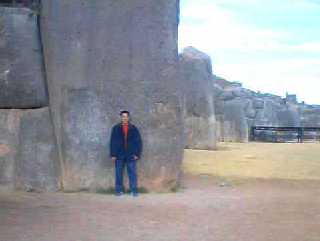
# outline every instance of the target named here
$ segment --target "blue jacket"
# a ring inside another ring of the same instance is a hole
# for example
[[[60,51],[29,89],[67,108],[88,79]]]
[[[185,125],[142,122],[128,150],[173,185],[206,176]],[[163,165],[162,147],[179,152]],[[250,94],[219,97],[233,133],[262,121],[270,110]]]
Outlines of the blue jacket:
[[[141,157],[142,147],[142,143],[141,136],[138,129],[132,124],[130,122],[128,126],[127,149],[125,149],[124,134],[123,135],[122,124],[120,123],[113,126],[111,134],[110,147],[110,157],[117,157],[115,158],[124,160],[125,159],[132,160],[134,155],[138,157],[139,158]]]

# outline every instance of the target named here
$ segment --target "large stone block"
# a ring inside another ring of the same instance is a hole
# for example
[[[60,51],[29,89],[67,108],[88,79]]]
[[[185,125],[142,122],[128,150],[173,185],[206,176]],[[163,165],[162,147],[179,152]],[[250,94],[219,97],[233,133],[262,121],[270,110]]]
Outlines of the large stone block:
[[[301,126],[301,117],[299,112],[298,107],[292,104],[289,104],[285,106],[285,108],[278,110],[278,116],[279,122],[281,126],[297,127]]]
[[[283,106],[279,103],[274,101],[267,98],[265,98],[264,105],[264,107],[258,109],[254,124],[258,126],[281,126],[280,120],[279,117],[279,111],[283,109]]]
[[[1,131],[0,139],[0,189],[14,190],[15,170],[15,162],[18,150],[19,134],[20,124],[20,120],[21,112],[18,110],[0,110],[0,133]]]
[[[216,98],[220,96],[224,92],[222,86],[221,88],[218,84],[214,83],[213,88],[214,97]],[[213,82],[215,82],[215,79],[213,75]]]
[[[59,178],[61,174],[60,166],[56,144],[54,136],[52,123],[50,118],[49,109],[46,107],[44,108],[28,110],[14,109],[0,110],[0,129],[1,133],[0,138],[0,189],[15,189],[29,191],[57,191],[60,187]]]
[[[217,85],[223,88],[220,94],[215,100],[215,111],[218,118],[218,127],[217,132],[218,140],[223,141],[244,142],[248,141],[248,137],[249,127],[253,119],[256,115],[256,111],[253,104],[254,92],[244,88],[242,88],[240,83],[234,82],[230,82],[216,77],[215,85]]]
[[[225,91],[219,96],[219,100],[225,101],[229,101],[235,98],[236,98],[236,97],[233,92],[232,90],[228,90],[230,91]]]
[[[248,101],[244,99],[238,98],[235,99],[230,101],[226,101],[224,105],[223,124],[223,138],[225,141],[229,141],[244,142],[248,141],[248,137],[249,133],[248,124],[245,111],[247,104],[248,106]]]
[[[19,190],[32,191],[56,191],[60,189],[60,185],[61,167],[59,162],[57,149],[52,122],[50,116],[49,110],[46,106],[45,108],[26,110],[21,111],[19,134],[19,138],[18,155],[16,156],[15,173],[15,188]]]
[[[247,99],[247,103],[248,103],[246,107],[245,108],[245,114],[248,119],[252,119],[251,120],[256,118],[257,111],[254,107],[253,100],[251,99]]]
[[[320,127],[320,106],[315,107],[306,105],[300,107],[301,118],[301,122],[302,126],[309,127]]]
[[[64,177],[65,189],[71,189],[78,186],[83,189],[94,186],[109,186],[112,182],[112,171],[108,155],[108,147],[109,129],[111,125],[110,121],[96,92],[88,89],[69,89],[67,95],[68,99],[62,108],[63,118],[63,130],[61,144],[63,157],[65,162],[64,165],[65,175]]]
[[[183,148],[182,133],[183,129],[177,84],[177,73],[178,55],[177,46],[178,0],[112,0],[98,1],[76,0],[42,0],[41,25],[50,98],[61,160],[64,166],[63,180],[64,188],[72,190],[106,188],[113,186],[113,169],[108,154],[108,145],[111,127],[119,120],[118,112],[122,109],[128,109],[132,114],[133,121],[141,130],[144,143],[143,157],[138,164],[140,185],[152,190],[168,189],[176,184],[182,158]]]
[[[256,109],[263,109],[264,107],[264,100],[263,99],[255,98],[253,102],[253,107]]]
[[[30,10],[22,8],[10,8],[0,7],[0,108],[30,108],[48,106],[48,101],[43,72],[43,62],[37,24],[37,17]]]
[[[186,147],[194,149],[215,149],[216,145],[216,122],[215,118],[213,94],[214,86],[213,88],[212,70],[210,57],[192,47],[188,47],[183,50],[183,52],[180,56],[180,77],[181,95],[183,110],[183,115],[185,131],[187,139]]]

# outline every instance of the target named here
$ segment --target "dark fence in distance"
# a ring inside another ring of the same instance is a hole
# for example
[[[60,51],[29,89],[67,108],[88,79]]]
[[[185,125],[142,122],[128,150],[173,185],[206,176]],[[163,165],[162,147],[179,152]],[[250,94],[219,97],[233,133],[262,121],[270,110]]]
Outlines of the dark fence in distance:
[[[249,134],[250,141],[254,141],[275,142],[289,142],[296,141],[294,142],[315,141],[320,141],[320,127],[284,127],[264,126],[252,126],[250,130],[250,136]]]

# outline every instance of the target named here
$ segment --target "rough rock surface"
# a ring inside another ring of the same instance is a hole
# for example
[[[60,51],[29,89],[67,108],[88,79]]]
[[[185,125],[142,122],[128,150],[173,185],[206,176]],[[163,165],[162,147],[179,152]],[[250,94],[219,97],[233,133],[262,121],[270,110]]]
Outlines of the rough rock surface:
[[[0,189],[17,189],[31,191],[81,190],[85,189],[94,190],[110,188],[114,185],[113,168],[108,151],[111,126],[119,121],[118,111],[126,109],[132,113],[133,122],[140,128],[144,142],[143,158],[138,163],[140,186],[155,191],[173,188],[177,184],[184,145],[183,126],[187,131],[187,148],[214,149],[216,139],[224,141],[247,141],[249,128],[253,125],[298,126],[320,127],[320,107],[296,102],[296,95],[289,95],[284,99],[277,95],[256,93],[242,87],[241,83],[228,81],[213,75],[215,83],[212,88],[210,59],[204,54],[191,49],[182,54],[179,69],[177,45],[178,0],[115,0],[96,1],[74,0],[42,0],[40,31],[37,18],[32,11],[22,8],[0,8]],[[39,30],[42,36],[50,99],[50,108],[45,80]],[[180,78],[176,72],[181,69]]]
[[[44,78],[43,65],[41,50],[37,25],[37,18],[30,10],[22,8],[9,8],[1,7],[0,10],[0,108],[31,108],[47,106],[48,101]]]
[[[61,172],[59,163],[57,150],[52,126],[49,114],[49,110],[46,106],[45,108],[26,110],[11,109],[5,110],[0,110],[0,128],[1,132],[0,141],[0,185],[1,189],[16,189],[28,191],[55,191],[60,188],[59,177]]]
[[[252,91],[242,88],[240,83],[230,82],[216,76],[213,76],[214,82],[214,86],[213,90],[215,98],[214,105],[215,103],[215,110],[217,122],[217,137],[218,141],[229,141],[244,142],[248,140],[249,127],[248,124],[248,119],[253,117],[256,114],[251,101],[252,95]]]
[[[20,119],[20,115],[22,113],[18,110],[0,110],[0,133],[1,131],[0,140],[0,189],[7,189],[14,190],[14,183],[15,171],[14,171],[18,145],[19,139]]]
[[[256,117],[254,121],[254,125],[267,126],[280,126],[280,121],[278,113],[283,108],[281,103],[278,102],[267,98],[262,101],[264,101],[264,105],[263,108],[258,110],[257,113]]]
[[[53,127],[50,117],[49,109],[46,107],[41,109],[24,110],[21,112],[18,153],[15,166],[15,188],[19,190],[34,191],[56,191],[60,189],[60,179],[61,172],[56,143],[55,142]]]
[[[189,47],[184,49],[180,57],[180,75],[181,97],[181,101],[183,109],[183,115],[186,140],[186,148],[197,149],[207,149],[205,150],[215,149],[216,145],[216,124],[212,91],[213,86],[211,62],[210,57],[192,47]]]
[[[301,117],[301,122],[302,126],[307,127],[320,127],[320,106],[313,105],[315,106],[309,105],[301,105],[299,109],[300,109]]]
[[[249,131],[246,117],[245,112],[245,107],[247,103],[242,100],[243,99],[237,98],[230,101],[227,101],[224,105],[224,112],[222,116],[222,123],[220,124],[222,128],[223,141],[233,141],[240,142],[248,140],[248,131]]]
[[[178,0],[131,0],[81,1],[43,0],[42,4],[41,27],[49,91],[60,156],[64,167],[63,177],[64,189],[70,190],[107,188],[113,185],[113,169],[108,153],[108,144],[112,125],[118,122],[118,114],[121,109],[128,109],[132,114],[133,121],[141,131],[144,144],[143,156],[138,165],[140,186],[153,190],[171,189],[176,183],[182,158],[183,148],[181,112],[177,89],[177,75],[178,55],[177,46]]]
[[[257,93],[244,88],[238,82],[230,82],[216,76],[214,76],[215,81],[214,88],[216,117],[218,122],[217,135],[219,141],[248,141],[250,126],[290,126],[295,127],[301,125],[301,109],[297,103],[290,98],[288,100],[275,95],[269,94]]]

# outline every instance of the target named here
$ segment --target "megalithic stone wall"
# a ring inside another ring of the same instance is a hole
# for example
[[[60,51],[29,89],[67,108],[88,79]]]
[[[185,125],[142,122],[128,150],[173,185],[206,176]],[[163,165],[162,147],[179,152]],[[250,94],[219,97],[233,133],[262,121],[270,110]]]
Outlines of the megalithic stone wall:
[[[61,168],[58,156],[57,148],[54,136],[54,132],[48,107],[26,110],[21,111],[20,118],[19,131],[18,154],[16,158],[15,171],[15,189],[24,190],[30,191],[34,190],[49,191],[58,191],[61,187]]]
[[[298,104],[287,101],[279,96],[268,94],[257,93],[242,87],[241,84],[234,82],[230,82],[218,77],[214,77],[215,79],[214,93],[216,97],[215,102],[215,107],[218,126],[217,134],[218,140],[225,141],[237,141],[244,142],[248,141],[250,127],[255,125],[270,126],[300,126],[302,117],[300,114],[300,109]]]
[[[301,120],[302,126],[307,127],[320,127],[320,106],[318,105],[316,106],[315,104],[314,106],[310,105],[302,105],[298,107],[301,115]]]
[[[17,8],[1,7],[0,10],[0,108],[34,108],[43,107],[48,105],[48,97],[45,86],[44,72],[42,60],[41,46],[39,40],[39,36],[37,24],[37,17],[31,10],[24,8]]]
[[[4,109],[0,110],[0,129],[1,133],[0,138],[0,189],[10,190],[37,191],[58,191],[60,188],[60,166],[52,125],[51,126],[50,113],[48,107],[25,110],[17,109]]]
[[[37,17],[31,10],[24,8],[14,8],[0,7],[0,134],[0,189],[11,190],[17,189],[28,191],[56,191],[60,189],[61,174],[55,137],[48,104],[48,100],[40,41],[38,32]]]
[[[119,110],[126,109],[131,112],[133,122],[141,130],[144,143],[143,158],[138,162],[139,176],[139,185],[151,190],[159,190],[168,189],[176,185],[182,159],[183,149],[182,134],[183,130],[177,86],[177,66],[178,62],[177,39],[179,2],[175,0],[110,0],[98,1],[76,0],[42,0],[41,28],[51,105],[59,149],[59,155],[63,165],[63,184],[65,190],[94,189],[105,188],[114,186],[113,168],[109,155],[109,142],[111,127],[119,121]]]
[[[0,133],[1,131],[0,140],[0,162],[1,166],[0,171],[0,189],[7,189],[12,190],[14,189],[15,169],[16,156],[18,151],[20,114],[19,110],[0,110]]]
[[[225,141],[244,142],[248,141],[248,135],[249,131],[248,120],[254,117],[255,113],[252,108],[252,92],[246,89],[241,88],[238,83],[231,83],[215,76],[214,77],[214,91],[215,99],[215,109],[217,121],[217,139],[220,141]]]
[[[189,113],[193,115],[184,115],[184,120],[193,124],[188,145],[193,148],[212,149],[215,135],[211,131],[215,129],[219,140],[247,141],[249,127],[253,125],[301,126],[320,127],[320,107],[296,102],[295,98],[284,99],[275,95],[258,93],[242,88],[241,84],[229,82],[215,77],[211,96],[210,77],[211,70],[210,61],[202,54],[182,55],[183,71],[178,74],[177,33],[179,2],[175,0],[112,0],[96,1],[74,0],[42,0],[40,30],[38,26],[38,16],[30,9],[0,7],[0,190],[14,189],[35,191],[84,190],[106,189],[114,186],[114,171],[109,155],[109,142],[111,127],[119,121],[119,110],[126,109],[132,112],[132,121],[140,128],[144,142],[143,158],[138,162],[139,176],[139,186],[155,191],[174,188],[178,180],[184,145],[182,114]],[[182,98],[180,94],[184,87],[189,93]],[[42,62],[45,55],[46,73]],[[39,30],[44,48],[43,54]],[[315,138],[317,133],[308,133]],[[197,98],[190,100],[189,95]],[[180,79],[185,79],[186,86]]]
[[[214,97],[212,93],[213,89],[212,69],[211,60],[209,56],[192,47],[189,47],[184,49],[180,56],[180,78],[181,100],[183,111],[183,117],[185,130],[186,148],[197,149],[212,150],[216,148],[216,122],[214,108]]]

